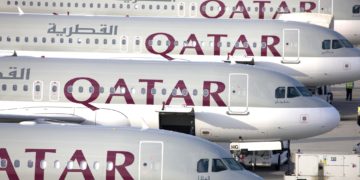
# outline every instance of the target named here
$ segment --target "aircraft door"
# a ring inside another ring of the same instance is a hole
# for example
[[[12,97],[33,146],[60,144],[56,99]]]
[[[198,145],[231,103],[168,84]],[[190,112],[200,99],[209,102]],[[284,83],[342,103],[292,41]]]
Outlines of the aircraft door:
[[[300,63],[299,57],[300,53],[300,33],[299,29],[283,29],[283,63]]]
[[[177,9],[178,9],[178,16],[180,17],[184,17],[185,15],[185,3],[183,2],[179,2]]]
[[[43,99],[43,81],[42,81],[36,80],[38,81],[34,81],[33,84],[32,92],[33,96],[33,101],[42,101]]]
[[[333,0],[319,0],[319,13],[328,14],[333,14]]]
[[[140,150],[139,176],[139,180],[154,180],[152,179],[162,180],[163,178],[163,142],[159,141],[141,141],[139,145]]]
[[[60,97],[60,82],[56,81],[51,81],[50,83],[49,96],[49,100],[52,101],[59,101]]]
[[[190,4],[189,10],[190,12],[190,17],[196,17],[197,15],[197,3],[193,2]]]
[[[234,73],[230,74],[229,75],[229,82],[228,103],[228,107],[229,111],[227,112],[230,114],[242,114],[247,115],[248,113],[248,74]]]

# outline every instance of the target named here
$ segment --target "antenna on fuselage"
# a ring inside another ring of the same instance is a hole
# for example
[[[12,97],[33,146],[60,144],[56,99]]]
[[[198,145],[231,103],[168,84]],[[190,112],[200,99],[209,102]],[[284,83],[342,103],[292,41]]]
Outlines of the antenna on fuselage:
[[[13,57],[17,57],[17,51],[16,53],[15,49],[12,55]]]

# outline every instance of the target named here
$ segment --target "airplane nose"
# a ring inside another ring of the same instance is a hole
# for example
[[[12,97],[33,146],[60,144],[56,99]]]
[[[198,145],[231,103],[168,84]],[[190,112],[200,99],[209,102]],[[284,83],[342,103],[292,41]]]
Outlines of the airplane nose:
[[[336,108],[335,108],[332,106],[324,108],[323,107],[320,111],[321,117],[322,120],[323,118],[323,122],[321,127],[323,132],[324,133],[332,130],[338,126],[340,121],[340,115]]]

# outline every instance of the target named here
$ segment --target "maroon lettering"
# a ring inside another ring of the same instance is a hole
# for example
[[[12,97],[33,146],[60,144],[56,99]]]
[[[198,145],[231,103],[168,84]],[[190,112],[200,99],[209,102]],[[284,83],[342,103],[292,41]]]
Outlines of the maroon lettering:
[[[247,56],[254,56],[254,54],[249,45],[245,35],[240,35],[240,36],[236,42],[231,52],[230,53],[231,57],[232,56],[234,55],[236,50],[240,49],[241,50],[245,50]],[[242,45],[242,47],[240,47],[240,42]]]
[[[285,14],[290,13],[289,7],[288,6],[286,2],[284,1],[283,0],[277,9],[276,13],[274,14],[273,19],[276,19],[279,13],[280,14]]]
[[[76,103],[82,104],[87,107],[94,111],[95,110],[99,109],[98,108],[90,104],[91,102],[95,101],[98,97],[100,93],[99,90],[100,86],[98,82],[93,79],[84,77],[78,77],[80,78],[76,78],[72,79],[65,84],[64,89],[64,93],[66,98],[70,101]],[[94,90],[91,94],[91,95],[87,100],[83,101],[76,100],[73,96],[72,91],[69,91],[69,89],[73,89],[73,86],[76,81],[80,81],[78,80],[85,80],[90,82]]]
[[[316,3],[312,2],[300,2],[300,8],[302,12],[307,12],[311,13],[316,7]],[[306,8],[306,5],[309,4],[309,8]]]
[[[147,93],[146,104],[151,105],[155,104],[154,103],[154,96],[152,92],[150,91],[155,87],[155,83],[161,83],[164,81],[162,80],[158,80],[144,79],[140,79],[139,82],[146,82],[147,84]]]
[[[280,54],[275,47],[275,46],[279,44],[280,40],[280,38],[276,36],[267,35],[269,36],[264,35],[263,37],[262,35],[262,41],[261,39],[262,44],[261,51],[261,56],[267,56],[267,49],[269,49],[273,55],[274,56],[281,56]],[[273,40],[272,44],[268,44],[269,37],[270,38],[274,39]]]
[[[221,50],[220,49],[221,36],[222,37],[227,37],[227,35],[223,34],[208,34],[208,37],[214,37],[214,55],[220,55]]]
[[[127,104],[135,104],[135,103],[132,97],[124,80],[125,79],[119,79],[115,85],[114,88],[114,93],[110,93],[110,94],[106,101],[106,104],[109,104],[114,96],[122,96],[124,97]],[[120,89],[120,93],[115,93],[118,88],[120,88]],[[123,89],[124,91],[125,92],[121,92]]]
[[[194,106],[193,100],[191,98],[190,94],[189,94],[186,86],[183,80],[179,80],[174,88],[172,93],[170,95],[166,102],[166,105],[169,105],[171,102],[173,98],[183,98],[187,106]],[[177,95],[176,93],[178,89],[180,90],[181,94],[182,95]]]
[[[45,160],[45,154],[48,153],[56,153],[56,149],[25,149],[25,152],[34,152],[35,154],[35,174],[34,179],[37,180],[43,180],[44,178],[44,169],[40,167],[40,162],[43,160]]]
[[[225,12],[226,6],[225,8],[225,4],[221,1],[219,0],[207,0],[202,3],[201,2],[200,9],[200,13],[203,17],[208,18],[218,18],[223,16]],[[208,15],[206,11],[207,6],[209,2],[213,2],[217,3],[220,8],[220,10],[217,15],[212,16]]]
[[[147,50],[151,53],[155,54],[160,55],[168,60],[172,60],[175,59],[167,55],[168,53],[172,52],[175,47],[175,41],[174,37],[169,34],[165,33],[156,33],[152,34],[148,37],[147,38],[145,42],[147,44],[145,45]],[[162,52],[158,52],[154,50],[153,46],[154,42],[153,42],[155,37],[161,35],[162,35],[166,37],[169,43],[167,47],[167,49]]]
[[[244,5],[243,1],[239,0],[237,4],[236,4],[234,9],[230,16],[230,18],[233,18],[236,13],[240,13],[244,15],[242,16],[246,19],[250,19],[250,16],[245,5]]]
[[[68,173],[72,173],[74,172],[79,173],[79,172],[83,174],[84,179],[89,180],[94,180],[94,177],[88,165],[86,168],[86,169],[83,170],[79,168],[80,169],[68,169],[66,166],[59,179],[60,180],[65,180],[66,177]],[[70,161],[74,162],[77,161],[80,167],[80,162],[87,162],[83,154],[82,150],[76,150],[70,160]]]
[[[18,175],[17,175],[12,163],[12,162],[8,153],[6,149],[4,148],[0,148],[0,158],[2,161],[6,161],[6,167],[0,167],[0,171],[5,171],[7,175],[9,180],[19,180],[19,179]]]
[[[191,34],[187,40],[186,45],[185,47],[185,44],[180,53],[180,54],[184,54],[185,50],[189,48],[191,49],[195,49],[195,50],[198,56],[199,55],[204,55],[204,53],[195,35],[196,34]]]
[[[203,85],[203,89],[209,91],[209,95],[207,96],[203,96],[203,106],[210,106],[210,97],[212,97],[218,106],[226,106],[225,102],[222,99],[219,94],[223,92],[225,89],[225,84],[221,82],[217,81],[205,81]],[[217,86],[217,88],[215,92],[211,92],[211,88],[212,84]]]
[[[107,162],[111,162],[114,164],[114,168],[112,170],[108,171],[106,171],[106,180],[115,180],[115,171],[116,171],[121,174],[122,179],[127,180],[132,180],[134,179],[131,175],[126,168],[126,167],[131,165],[134,161],[134,156],[132,153],[124,151],[108,151],[107,154]],[[124,162],[120,165],[116,165],[116,158],[117,154],[120,154],[124,156]]]
[[[265,5],[267,3],[271,3],[271,1],[254,1],[254,3],[259,3],[259,19],[264,19]]]

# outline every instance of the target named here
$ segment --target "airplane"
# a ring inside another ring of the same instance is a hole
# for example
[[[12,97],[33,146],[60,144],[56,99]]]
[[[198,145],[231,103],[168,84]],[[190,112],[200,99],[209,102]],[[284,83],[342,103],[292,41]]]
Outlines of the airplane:
[[[76,14],[87,15],[137,16],[172,17],[204,18],[217,19],[217,18],[230,19],[280,19],[284,18],[294,21],[304,21],[325,26],[334,30],[342,34],[354,44],[360,46],[360,33],[358,30],[360,26],[360,0],[293,0],[289,1],[281,0],[261,0],[257,1],[253,0],[206,0],[202,1],[186,0],[166,0],[162,1],[148,0],[107,0],[95,1],[73,0],[49,0],[45,2],[28,0],[27,1],[7,0],[0,3],[0,12],[13,12],[30,13],[61,14],[76,15]],[[323,21],[327,23],[318,23]]]
[[[205,179],[222,179],[227,180],[238,179],[261,180],[262,178],[238,165],[229,152],[214,143],[195,137],[178,133],[160,130],[143,130],[134,128],[75,126],[37,125],[0,124],[0,167],[0,179],[19,180],[27,179],[42,180],[49,179],[98,180],[102,179],[111,180],[120,179],[131,180],[136,179],[140,180],[155,179]]]
[[[224,62],[228,61],[253,64],[267,68],[287,74],[297,79],[309,87],[334,84],[358,80],[360,76],[360,49],[354,48],[351,43],[338,33],[323,27],[296,22],[288,22],[277,20],[222,20],[163,18],[145,18],[71,16],[32,15],[0,14],[0,48],[2,55],[12,55],[15,49],[17,56],[28,56],[98,58],[173,60],[208,61]]]
[[[68,124],[136,127],[171,130],[201,137],[216,142],[221,142],[299,139],[318,135],[336,128],[340,120],[340,116],[337,110],[326,102],[312,95],[301,83],[290,77],[280,73],[248,65],[210,62],[141,61],[131,60],[85,59],[60,59],[24,57],[0,57],[0,123],[22,123],[33,122],[39,124]]]

